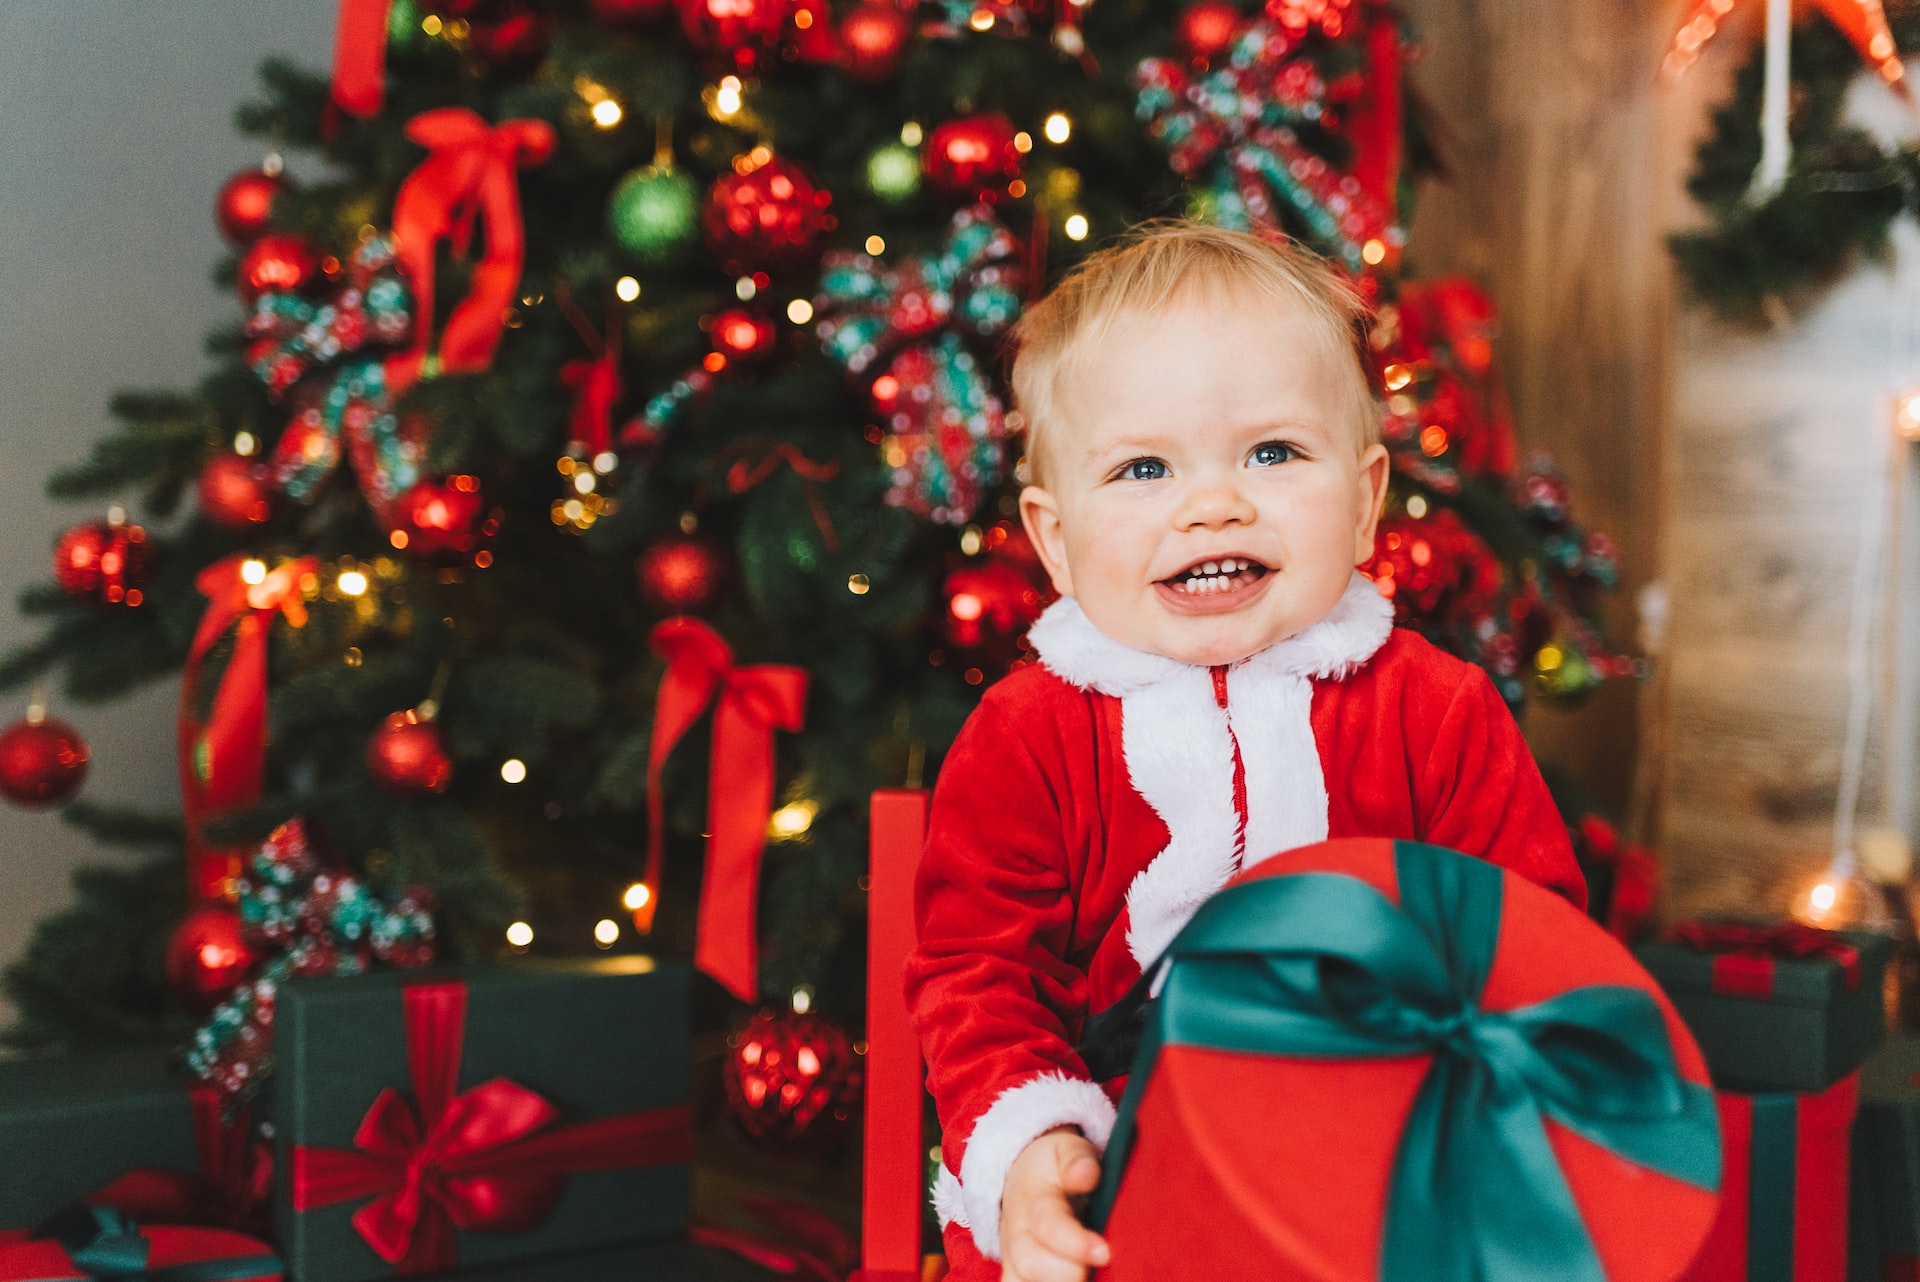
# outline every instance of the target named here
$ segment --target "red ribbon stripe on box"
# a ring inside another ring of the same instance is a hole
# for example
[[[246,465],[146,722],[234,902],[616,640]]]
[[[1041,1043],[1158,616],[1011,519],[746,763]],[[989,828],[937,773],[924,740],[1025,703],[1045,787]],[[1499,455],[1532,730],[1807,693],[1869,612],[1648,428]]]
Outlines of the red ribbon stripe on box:
[[[467,985],[451,981],[409,986],[401,994],[412,1097],[390,1087],[381,1091],[355,1133],[353,1150],[297,1146],[292,1150],[292,1207],[298,1212],[371,1197],[351,1218],[355,1228],[376,1253],[404,1275],[446,1271],[458,1264],[453,1230],[523,1233],[537,1226],[554,1206],[569,1174],[688,1162],[691,1158],[691,1116],[687,1105],[677,1105],[562,1125],[558,1109],[534,1091],[501,1077],[462,1092],[457,1091],[466,1021]]]
[[[188,1091],[199,1170],[195,1172],[143,1167],[128,1171],[87,1198],[90,1205],[115,1208],[136,1221],[229,1228],[261,1236],[270,1228],[267,1215],[272,1188],[271,1148],[253,1138],[250,1110],[242,1108],[230,1122],[223,1118],[222,1095],[211,1087],[195,1087]]]
[[[802,668],[785,665],[735,666],[731,650],[715,630],[697,619],[678,617],[658,623],[651,635],[651,649],[668,663],[656,700],[647,778],[649,845],[644,881],[651,894],[635,915],[637,928],[648,930],[658,894],[665,839],[663,767],[668,755],[711,703],[714,708],[708,792],[708,837],[695,952],[696,965],[745,1002],[757,998],[757,909],[759,876],[774,788],[773,731],[801,729],[809,674]]]
[[[210,600],[184,665],[177,745],[184,808],[190,892],[198,900],[222,899],[230,893],[230,880],[239,870],[240,851],[208,848],[201,826],[209,815],[246,806],[261,796],[267,740],[267,646],[272,616],[278,611],[296,628],[306,624],[303,581],[318,573],[318,558],[306,557],[280,564],[255,584],[243,577],[247,556],[238,553],[202,569],[196,580],[197,589]],[[233,627],[235,643],[204,724],[194,712],[202,665],[212,647]]]
[[[1713,955],[1711,990],[1720,995],[1765,999],[1773,994],[1776,963],[1781,960],[1829,960],[1839,964],[1849,990],[1859,987],[1860,967],[1858,951],[1837,933],[1794,922],[1760,926],[1738,923],[1694,923],[1674,927],[1669,936],[1675,942]]]
[[[555,148],[554,128],[542,120],[516,119],[492,127],[469,108],[447,107],[418,114],[406,125],[406,137],[430,149],[428,155],[402,184],[394,202],[393,227],[399,256],[417,298],[417,320],[411,349],[388,362],[388,379],[396,396],[420,377],[427,363],[433,315],[436,247],[442,239],[450,240],[454,255],[464,257],[471,245],[476,217],[485,219],[485,253],[471,270],[468,294],[451,311],[440,340],[439,359],[442,372],[477,372],[489,367],[501,337],[507,312],[515,305],[525,248],[516,170],[522,165],[543,163]]]

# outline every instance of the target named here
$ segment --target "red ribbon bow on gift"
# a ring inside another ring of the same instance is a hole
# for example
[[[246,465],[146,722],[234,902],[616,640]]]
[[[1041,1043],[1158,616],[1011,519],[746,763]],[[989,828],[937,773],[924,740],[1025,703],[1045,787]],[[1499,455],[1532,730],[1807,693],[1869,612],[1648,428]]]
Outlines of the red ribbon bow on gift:
[[[208,849],[201,826],[210,813],[244,807],[260,797],[265,764],[267,696],[267,644],[272,616],[280,611],[294,628],[304,626],[307,617],[301,581],[317,574],[319,561],[313,556],[285,562],[253,583],[245,577],[250,558],[238,553],[202,569],[196,580],[197,589],[210,599],[184,665],[177,743],[182,788],[191,894],[200,899],[221,899],[238,869],[239,851]],[[210,649],[236,622],[234,647],[204,725],[195,715],[194,708],[201,667]]]
[[[1775,963],[1780,960],[1831,960],[1840,966],[1849,990],[1858,986],[1860,977],[1858,950],[1837,933],[1795,922],[1760,925],[1732,922],[1691,922],[1675,927],[1668,936],[1672,941],[1714,955],[1712,985],[1715,992],[1733,996],[1766,997],[1772,994]]]
[[[221,1094],[209,1087],[195,1087],[189,1091],[198,1172],[142,1167],[128,1171],[87,1198],[88,1204],[113,1208],[138,1221],[227,1228],[263,1237],[269,1229],[268,1201],[272,1190],[271,1148],[254,1138],[249,1110],[242,1109],[230,1124],[223,1119]]]
[[[714,704],[708,795],[708,840],[698,919],[695,964],[745,1002],[757,998],[757,907],[760,866],[772,804],[774,776],[773,730],[797,731],[803,724],[808,674],[800,667],[768,664],[736,667],[729,646],[711,627],[695,618],[677,617],[660,622],[650,636],[651,649],[668,663],[656,700],[648,769],[649,847],[644,881],[651,894],[635,915],[637,928],[649,930],[658,892],[665,836],[663,766],[670,752],[710,704]]]
[[[292,1206],[297,1213],[371,1196],[351,1217],[354,1227],[373,1250],[403,1275],[450,1270],[458,1264],[453,1229],[510,1233],[528,1231],[540,1224],[559,1197],[569,1174],[688,1162],[691,1157],[691,1115],[684,1104],[558,1126],[559,1110],[532,1090],[501,1077],[458,1092],[468,988],[460,981],[413,985],[403,990],[403,1014],[412,1098],[391,1087],[382,1090],[356,1131],[353,1150],[294,1146],[292,1158]]]
[[[485,215],[487,251],[472,269],[468,294],[452,310],[440,340],[440,368],[446,372],[473,372],[488,368],[503,331],[505,314],[515,303],[525,250],[516,171],[522,164],[542,164],[556,145],[552,126],[541,120],[517,118],[493,127],[467,108],[447,107],[416,115],[405,128],[407,137],[429,149],[429,154],[403,183],[396,197],[393,220],[399,255],[416,293],[418,318],[411,348],[388,364],[389,381],[397,395],[419,378],[427,358],[434,307],[435,249],[441,238],[451,239],[455,255],[464,256],[471,242],[475,218]]]

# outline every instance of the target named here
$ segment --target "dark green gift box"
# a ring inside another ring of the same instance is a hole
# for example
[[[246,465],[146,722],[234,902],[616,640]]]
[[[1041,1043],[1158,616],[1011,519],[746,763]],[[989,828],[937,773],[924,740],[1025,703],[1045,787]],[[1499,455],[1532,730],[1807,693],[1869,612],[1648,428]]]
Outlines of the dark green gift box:
[[[1697,1040],[1718,1086],[1743,1092],[1822,1091],[1859,1066],[1885,1039],[1883,975],[1892,948],[1889,937],[1871,932],[1832,932],[1837,942],[1853,950],[1853,965],[1822,956],[1762,958],[1707,951],[1678,942],[1649,943],[1634,950],[1637,958],[1658,981]]]
[[[584,1253],[474,1269],[447,1276],[446,1282],[762,1282],[790,1275],[775,1274],[730,1253],[691,1244],[681,1238],[641,1243]]]
[[[1849,1276],[1866,1282],[1882,1282],[1883,1278],[1920,1276],[1920,1140],[1920,1039],[1899,1037],[1874,1054],[1861,1069],[1861,1105],[1854,1125]]]
[[[467,1269],[675,1233],[686,1225],[690,1204],[687,968],[629,957],[498,969],[383,973],[291,984],[282,989],[277,1012],[275,1098],[279,1125],[274,1225],[291,1276],[302,1282],[363,1282],[409,1272]]]
[[[189,1173],[198,1170],[190,1099],[181,1081],[169,1076],[163,1051],[129,1051],[0,1063],[0,1229],[32,1227],[54,1211],[82,1199],[134,1168],[157,1168]]]

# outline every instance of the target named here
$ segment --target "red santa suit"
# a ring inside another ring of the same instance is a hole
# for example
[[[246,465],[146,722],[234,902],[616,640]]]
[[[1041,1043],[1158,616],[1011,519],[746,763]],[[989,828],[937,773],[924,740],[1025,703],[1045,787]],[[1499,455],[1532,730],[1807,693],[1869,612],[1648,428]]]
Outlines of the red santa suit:
[[[1121,1084],[1095,1085],[1074,1049],[1086,1018],[1121,998],[1199,906],[1243,865],[1334,836],[1418,839],[1488,858],[1584,904],[1586,891],[1561,820],[1511,714],[1482,671],[1391,625],[1391,606],[1358,574],[1334,610],[1312,627],[1231,667],[1207,668],[1133,650],[1099,632],[1071,598],[1053,605],[1029,633],[1041,663],[1015,672],[989,690],[946,756],[933,795],[929,835],[915,890],[918,940],[905,980],[943,1129],[943,1163],[934,1193],[956,1282],[998,1278],[1000,1197],[1011,1162],[1030,1141],[1056,1126],[1073,1125],[1104,1150]]]

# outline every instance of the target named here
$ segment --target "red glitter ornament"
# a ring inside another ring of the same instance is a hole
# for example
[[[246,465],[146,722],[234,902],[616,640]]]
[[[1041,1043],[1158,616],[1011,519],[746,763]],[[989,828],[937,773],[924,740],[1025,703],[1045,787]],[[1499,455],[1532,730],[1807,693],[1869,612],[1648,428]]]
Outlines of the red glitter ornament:
[[[797,163],[776,157],[747,172],[723,175],[709,190],[701,218],[707,244],[730,275],[795,270],[810,267],[818,257],[820,239],[835,223],[825,211],[833,198]]]
[[[271,514],[271,487],[265,466],[251,459],[235,454],[224,454],[209,461],[197,481],[196,492],[199,507],[210,522],[228,530],[242,530],[265,522]]]
[[[443,792],[451,780],[454,766],[437,723],[414,710],[390,714],[368,741],[366,759],[369,774],[383,790],[398,796],[416,796]]]
[[[724,310],[713,318],[710,334],[714,351],[721,353],[732,363],[757,364],[772,355],[777,346],[778,330],[769,318],[741,308]]]
[[[237,283],[242,298],[250,305],[262,294],[268,292],[298,292],[312,289],[323,279],[322,252],[312,240],[300,235],[273,233],[260,236],[246,252],[239,264]]]
[[[56,804],[75,792],[84,780],[90,760],[90,749],[74,728],[57,719],[31,717],[0,732],[0,795],[20,806],[34,807]]]
[[[860,1103],[863,1077],[861,1064],[848,1033],[815,1014],[762,1012],[732,1039],[723,1072],[728,1111],[748,1137],[762,1145],[795,1153],[820,1153],[844,1136]]]
[[[243,936],[237,911],[227,904],[204,904],[190,911],[170,935],[165,956],[165,973],[169,991],[178,1004],[196,1016],[210,1012],[248,978],[258,956]]]
[[[487,511],[478,480],[471,475],[453,475],[442,482],[422,481],[401,494],[395,505],[396,524],[391,540],[394,546],[425,562],[450,565],[471,555],[494,530],[496,521]]]
[[[70,596],[132,606],[141,605],[149,554],[145,531],[141,526],[99,522],[73,527],[58,541],[52,562],[56,583]]]
[[[841,50],[840,66],[849,78],[861,84],[876,85],[892,80],[901,69],[912,34],[912,23],[906,14],[894,4],[868,1],[854,8],[841,22],[838,33]]]
[[[712,608],[718,601],[728,578],[728,562],[723,552],[709,540],[699,535],[674,532],[654,542],[636,558],[635,570],[641,595],[648,606],[660,615],[701,614]]]
[[[742,73],[750,73],[766,62],[778,47],[786,28],[792,0],[676,0],[683,33],[694,47]]]
[[[259,170],[247,170],[234,175],[221,187],[215,202],[215,220],[223,236],[236,245],[249,245],[267,231],[274,198],[290,186],[283,175]]]
[[[1021,172],[1022,156],[1016,145],[1016,130],[1011,120],[999,113],[982,113],[941,124],[927,136],[922,155],[923,170],[932,186],[943,195],[958,200],[995,199]]]
[[[590,0],[589,8],[597,20],[615,29],[630,30],[652,25],[674,11],[673,0]]]
[[[1244,16],[1239,8],[1228,0],[1197,0],[1180,12],[1175,21],[1174,40],[1177,48],[1190,59],[1210,62],[1227,51]]]
[[[1500,583],[1500,562],[1489,547],[1449,508],[1437,508],[1422,518],[1397,513],[1382,517],[1376,530],[1375,555],[1359,568],[1376,582],[1382,594],[1394,602],[1396,622],[1410,626],[1441,621],[1442,617],[1477,617],[1487,612]]]

